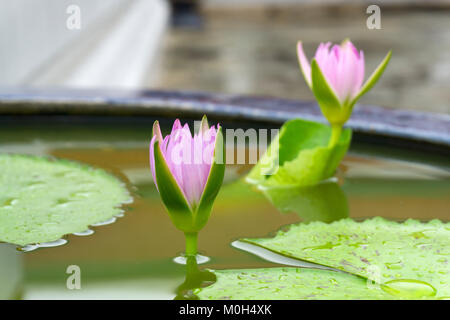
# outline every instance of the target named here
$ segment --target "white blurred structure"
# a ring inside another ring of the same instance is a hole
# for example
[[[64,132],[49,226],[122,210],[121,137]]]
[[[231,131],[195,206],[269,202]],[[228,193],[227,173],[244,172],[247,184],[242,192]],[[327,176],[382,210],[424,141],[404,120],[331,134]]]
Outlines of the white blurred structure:
[[[0,86],[33,86],[98,88],[137,88],[149,82],[156,66],[155,61],[169,18],[169,8],[165,0],[7,0],[0,0]],[[72,22],[80,22],[79,29]]]

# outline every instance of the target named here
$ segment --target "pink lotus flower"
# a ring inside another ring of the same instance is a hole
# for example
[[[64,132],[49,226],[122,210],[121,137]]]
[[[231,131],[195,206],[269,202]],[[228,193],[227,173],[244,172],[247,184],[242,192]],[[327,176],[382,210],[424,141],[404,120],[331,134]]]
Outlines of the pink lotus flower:
[[[361,96],[372,88],[383,72],[391,56],[390,51],[384,59],[364,84],[365,63],[363,51],[358,51],[355,47],[349,40],[345,40],[341,45],[333,45],[329,42],[320,44],[310,65],[304,53],[301,41],[298,43],[297,50],[300,66],[305,79],[308,85],[312,90],[324,114],[331,123],[341,125],[348,120],[354,105]]]
[[[201,123],[199,131],[192,136],[191,131],[186,123],[183,127],[178,119],[174,123],[171,133],[163,138],[159,124],[156,120],[153,127],[153,135],[150,145],[150,165],[153,178],[162,200],[172,220],[177,228],[188,234],[195,234],[205,225],[211,212],[213,203],[217,195],[223,180],[225,167],[223,159],[223,139],[220,125],[209,127],[205,116]]]
[[[157,139],[168,168],[182,191],[186,199],[191,206],[198,204],[205,188],[213,161],[217,132],[219,125],[217,125],[217,129],[213,126],[209,128],[203,125],[199,132],[192,136],[188,123],[183,126],[177,118],[174,123],[170,134],[163,138],[160,129],[159,124],[156,125],[156,133],[151,141],[150,148],[150,164],[153,177],[156,184],[156,179],[154,153],[154,145]]]
[[[330,51],[331,42],[321,43],[316,51],[315,58],[328,83],[329,83],[339,99],[341,103],[356,97],[360,90],[363,83],[364,75],[364,55],[363,50],[359,52],[350,41],[345,41],[340,45],[333,45]],[[301,42],[298,45],[298,53],[302,69],[309,85],[311,86],[311,68],[303,52]]]

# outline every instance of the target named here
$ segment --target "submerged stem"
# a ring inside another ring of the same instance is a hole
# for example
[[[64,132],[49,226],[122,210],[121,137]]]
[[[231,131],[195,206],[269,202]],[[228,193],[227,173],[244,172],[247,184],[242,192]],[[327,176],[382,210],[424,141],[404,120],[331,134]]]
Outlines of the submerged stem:
[[[338,142],[340,138],[342,130],[342,126],[340,125],[333,124],[331,127],[332,131],[331,132],[331,137],[329,142],[328,147],[334,147]]]
[[[197,245],[198,233],[196,232],[186,232],[185,234],[186,248],[185,255],[188,256],[196,256],[197,254]]]

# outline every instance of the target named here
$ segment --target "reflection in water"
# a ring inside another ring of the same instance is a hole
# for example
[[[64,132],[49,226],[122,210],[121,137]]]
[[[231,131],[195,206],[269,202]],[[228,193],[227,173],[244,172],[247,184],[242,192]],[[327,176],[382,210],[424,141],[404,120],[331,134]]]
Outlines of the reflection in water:
[[[284,213],[296,212],[304,222],[316,221],[320,221],[328,223],[345,218],[349,216],[349,211],[347,199],[345,194],[337,183],[331,180],[328,180],[316,185],[296,187],[279,187],[261,188],[264,194],[277,209]]]
[[[187,256],[184,254],[181,255],[176,257],[173,260],[175,263],[185,265],[187,264],[188,256]],[[198,254],[195,256],[197,264],[202,264],[206,263],[210,261],[210,259],[209,257]]]
[[[199,299],[193,292],[194,289],[204,287],[210,285],[216,281],[216,277],[215,274],[207,270],[199,270],[196,258],[193,256],[187,256],[186,265],[186,274],[185,281],[177,288],[175,300],[197,300]]]

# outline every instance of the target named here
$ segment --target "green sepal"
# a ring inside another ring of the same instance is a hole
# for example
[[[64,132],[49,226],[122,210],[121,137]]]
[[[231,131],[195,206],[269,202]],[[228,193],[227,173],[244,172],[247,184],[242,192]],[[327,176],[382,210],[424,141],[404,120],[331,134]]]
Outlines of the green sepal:
[[[157,139],[154,145],[155,175],[159,193],[163,203],[171,219],[177,228],[183,231],[189,231],[193,224],[193,215],[192,210],[183,192],[171,172],[160,149],[158,140]]]
[[[200,127],[200,131],[203,133],[207,132],[209,130],[209,126],[208,121],[206,116],[205,114],[202,118]]]
[[[331,134],[331,128],[325,124],[299,119],[295,119],[287,122],[283,125],[278,135],[274,140],[266,153],[254,167],[246,178],[247,182],[265,187],[286,186],[302,186],[313,185],[331,177],[335,172],[337,167],[347,151],[349,147],[351,139],[351,129],[344,129],[337,144],[331,148],[328,144]],[[267,170],[266,165],[272,169]]]
[[[352,104],[356,103],[356,102],[360,97],[366,93],[374,86],[381,76],[386,68],[389,62],[391,57],[392,51],[389,51],[385,57],[382,61],[367,80],[356,97],[353,99]]]
[[[224,157],[225,153],[223,139],[222,129],[220,126],[217,130],[214,153],[214,158],[203,194],[197,207],[194,216],[194,231],[201,230],[208,221],[214,201],[221,187],[223,181],[225,170],[225,161]]]
[[[328,120],[332,124],[338,123],[343,124],[342,119],[342,107],[341,103],[333,90],[327,81],[320,68],[316,60],[317,59],[313,59],[311,65],[311,72],[312,90],[315,97],[320,107],[323,114]]]

